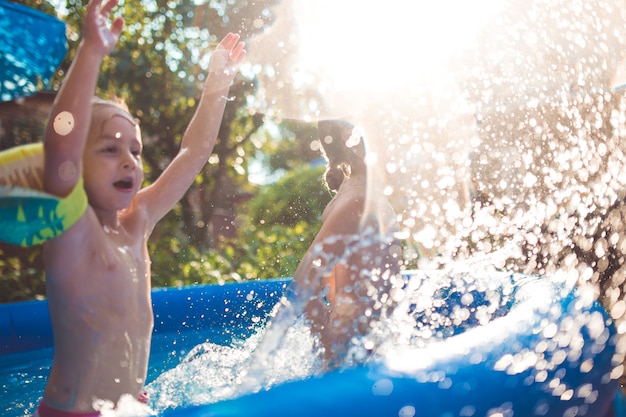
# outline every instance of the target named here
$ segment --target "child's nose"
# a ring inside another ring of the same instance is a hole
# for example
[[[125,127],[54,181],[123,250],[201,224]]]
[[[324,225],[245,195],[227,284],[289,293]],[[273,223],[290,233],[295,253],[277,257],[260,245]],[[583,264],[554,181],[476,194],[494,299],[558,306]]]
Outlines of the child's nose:
[[[130,152],[126,152],[124,153],[123,162],[123,167],[126,168],[135,168],[138,164],[136,159],[134,155]]]

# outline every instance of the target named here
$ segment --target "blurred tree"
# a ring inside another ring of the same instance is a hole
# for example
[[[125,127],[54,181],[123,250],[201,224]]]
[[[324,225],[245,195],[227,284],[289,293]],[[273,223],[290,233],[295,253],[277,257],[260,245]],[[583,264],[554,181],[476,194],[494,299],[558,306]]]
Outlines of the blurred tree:
[[[281,276],[292,272],[310,240],[325,200],[331,198],[321,185],[320,175],[300,170],[261,192],[261,202],[249,204],[257,212],[237,237],[225,239],[219,250],[213,247],[210,226],[215,209],[229,208],[244,195],[248,198],[254,195],[257,187],[248,181],[248,165],[254,157],[267,165],[268,173],[290,171],[320,156],[312,144],[316,132],[313,126],[292,121],[271,121],[274,129],[264,129],[265,115],[255,110],[249,105],[257,89],[257,71],[242,71],[232,87],[214,154],[182,201],[157,225],[150,242],[153,264],[153,282],[154,286]],[[140,121],[145,144],[144,161],[147,185],[154,180],[177,152],[183,132],[193,113],[205,76],[211,52],[219,40],[229,31],[240,33],[245,40],[268,28],[275,19],[272,8],[279,0],[247,1],[208,0],[202,3],[189,0],[145,0],[140,3],[122,0],[114,13],[125,17],[125,28],[117,48],[103,63],[97,93],[105,97],[115,96],[124,99]],[[0,244],[0,301],[34,298],[46,294],[39,248],[22,249]],[[67,0],[61,9],[66,22],[69,52],[53,79],[53,90],[57,89],[72,60],[80,39],[80,27],[88,0]],[[45,120],[20,124],[3,138],[14,145],[40,139]],[[51,14],[55,13],[54,7],[44,0],[23,0],[25,4]],[[269,210],[273,199],[282,203]]]
[[[144,159],[147,183],[152,182],[176,154],[183,134],[196,106],[196,100],[202,88],[211,52],[222,37],[229,32],[237,32],[247,39],[272,24],[271,7],[276,0],[253,1],[240,0],[236,2],[210,0],[201,4],[188,0],[166,1],[142,1],[143,7],[137,7],[137,2],[123,1],[115,13],[124,16],[126,25],[118,46],[103,64],[99,84],[99,93],[105,96],[122,97],[140,120],[145,143]],[[263,123],[263,115],[245,111],[245,104],[256,88],[255,80],[241,76],[231,88],[232,100],[228,102],[213,156],[179,205],[157,226],[152,241],[157,243],[161,238],[170,239],[172,231],[185,244],[191,244],[201,249],[209,249],[211,242],[209,236],[213,208],[222,206],[233,197],[223,191],[222,183],[234,188],[236,194],[246,183],[247,142]],[[77,34],[87,0],[68,0],[66,5],[70,34]],[[80,36],[70,36],[70,51],[74,51]],[[70,64],[68,59],[64,64],[65,69]]]
[[[319,225],[323,209],[330,200],[332,196],[330,192],[323,184],[324,166],[313,167],[305,166],[290,171],[277,182],[261,189],[257,197],[247,208],[246,225],[243,229],[254,230],[267,230],[278,223],[287,226],[294,226],[301,222],[305,222],[311,225]],[[315,187],[310,186],[315,183]]]
[[[282,176],[275,182],[259,186],[252,201],[237,207],[238,233],[232,237],[222,237],[219,247],[199,251],[196,246],[184,243],[186,239],[169,239],[159,251],[155,246],[153,253],[153,281],[162,285],[180,285],[191,282],[212,283],[291,276],[320,226],[323,209],[331,197],[322,180],[324,169],[318,162],[320,155],[315,145],[317,134],[313,124],[291,121],[287,121],[268,130],[279,130],[272,135],[266,134],[267,127],[260,129],[252,141],[258,149],[258,157],[263,159],[267,177],[273,177],[275,172],[283,172]],[[180,234],[179,230],[168,230],[165,235]],[[284,160],[285,164],[267,162],[270,160]],[[218,192],[207,188],[206,192]],[[303,154],[303,149],[310,149]]]
[[[271,171],[279,171],[286,172],[300,167],[303,161],[308,163],[321,158],[320,147],[317,140],[317,130],[314,124],[299,121],[291,119],[284,119],[280,125],[281,131],[280,136],[282,140],[272,142],[264,147],[264,154],[267,168]]]
[[[324,166],[302,165],[295,169],[291,170],[275,183],[261,187],[256,198],[245,208],[246,212],[238,237],[230,247],[232,257],[239,260],[234,269],[244,278],[266,278],[292,276],[300,260],[313,240],[321,225],[321,217],[323,210],[333,196],[323,183]]]

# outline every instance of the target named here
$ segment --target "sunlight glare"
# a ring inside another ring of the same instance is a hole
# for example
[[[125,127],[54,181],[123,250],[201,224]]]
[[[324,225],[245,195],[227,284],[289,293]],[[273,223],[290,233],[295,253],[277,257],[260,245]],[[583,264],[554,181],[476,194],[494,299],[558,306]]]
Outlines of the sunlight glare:
[[[309,71],[317,71],[337,89],[383,89],[407,83],[418,77],[439,72],[450,57],[468,47],[484,24],[502,7],[503,2],[496,3],[486,0],[467,1],[463,0],[421,1],[390,0],[382,2],[351,0],[320,0],[313,2],[306,0],[293,0],[293,9],[297,24],[301,65]]]

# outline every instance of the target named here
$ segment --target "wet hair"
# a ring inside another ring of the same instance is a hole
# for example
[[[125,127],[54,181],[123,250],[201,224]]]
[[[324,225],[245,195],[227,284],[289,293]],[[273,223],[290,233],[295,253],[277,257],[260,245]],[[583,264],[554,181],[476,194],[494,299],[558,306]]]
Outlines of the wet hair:
[[[366,167],[364,159],[365,153],[365,149],[364,142],[362,137],[358,138],[358,142],[354,141],[352,137],[344,139],[344,135],[347,130],[351,136],[354,128],[352,124],[344,120],[322,120],[318,121],[318,137],[328,162],[325,177],[326,183],[329,189],[334,191],[338,190],[345,179],[353,175],[366,174]]]

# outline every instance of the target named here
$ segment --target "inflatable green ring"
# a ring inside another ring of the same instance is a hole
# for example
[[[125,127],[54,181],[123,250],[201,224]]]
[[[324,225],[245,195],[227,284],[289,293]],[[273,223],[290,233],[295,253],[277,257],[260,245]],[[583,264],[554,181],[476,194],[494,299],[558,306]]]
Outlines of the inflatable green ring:
[[[22,246],[33,246],[44,242],[61,234],[73,225],[84,213],[88,203],[81,178],[74,189],[67,197],[61,198],[43,192],[43,143],[35,143],[16,147],[0,152],[0,241]]]

